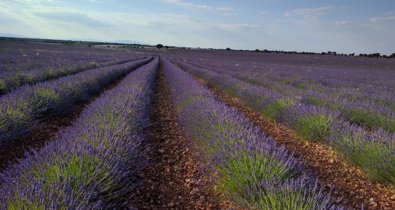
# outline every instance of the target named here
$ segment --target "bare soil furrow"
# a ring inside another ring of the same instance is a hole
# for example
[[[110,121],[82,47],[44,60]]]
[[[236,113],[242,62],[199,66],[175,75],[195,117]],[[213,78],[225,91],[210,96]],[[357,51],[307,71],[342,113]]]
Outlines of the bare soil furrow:
[[[151,158],[151,164],[140,174],[142,181],[135,191],[134,196],[131,200],[131,206],[141,209],[227,209],[232,208],[229,202],[224,202],[209,189],[210,179],[199,170],[202,164],[198,154],[191,143],[183,136],[182,131],[177,122],[173,107],[170,98],[168,86],[165,80],[163,69],[160,69],[157,80],[156,92],[153,101],[153,110],[150,118],[151,122],[151,126],[147,129],[149,151],[147,155]]]

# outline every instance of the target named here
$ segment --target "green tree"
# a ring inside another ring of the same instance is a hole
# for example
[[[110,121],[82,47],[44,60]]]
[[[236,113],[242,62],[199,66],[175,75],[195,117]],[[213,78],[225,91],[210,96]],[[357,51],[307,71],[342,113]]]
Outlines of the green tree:
[[[164,47],[163,46],[162,44],[158,44],[157,43],[156,48],[160,49]]]

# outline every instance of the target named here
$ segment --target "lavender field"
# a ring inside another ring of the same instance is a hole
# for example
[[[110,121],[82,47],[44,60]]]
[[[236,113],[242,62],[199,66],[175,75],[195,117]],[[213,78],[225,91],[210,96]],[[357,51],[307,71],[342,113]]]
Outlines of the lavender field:
[[[144,48],[99,47],[84,45],[22,41],[0,41],[0,209],[268,209],[395,209],[395,59],[313,54],[289,54],[272,52],[144,47]]]

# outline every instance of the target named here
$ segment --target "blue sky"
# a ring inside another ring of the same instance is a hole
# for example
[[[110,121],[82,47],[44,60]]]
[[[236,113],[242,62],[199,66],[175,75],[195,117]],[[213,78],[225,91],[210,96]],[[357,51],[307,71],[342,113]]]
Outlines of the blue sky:
[[[30,37],[116,41],[128,40],[152,44],[160,43],[177,46],[246,49],[258,49],[312,51],[334,51],[348,53],[370,53],[377,52],[388,54],[395,52],[395,0],[389,0],[325,0],[222,0],[216,1],[198,0],[22,0],[0,0],[0,33],[17,34]]]

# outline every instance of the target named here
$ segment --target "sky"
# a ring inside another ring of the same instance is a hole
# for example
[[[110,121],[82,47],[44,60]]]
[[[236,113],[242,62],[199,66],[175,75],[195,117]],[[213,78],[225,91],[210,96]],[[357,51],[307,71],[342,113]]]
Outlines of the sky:
[[[257,49],[318,52],[335,51],[341,53],[374,53],[391,54],[395,52],[395,0],[226,0],[211,1],[205,0],[0,0],[0,34],[21,35],[25,37],[83,40],[112,41],[133,41],[146,44],[156,44],[160,43],[165,45],[208,48]]]

